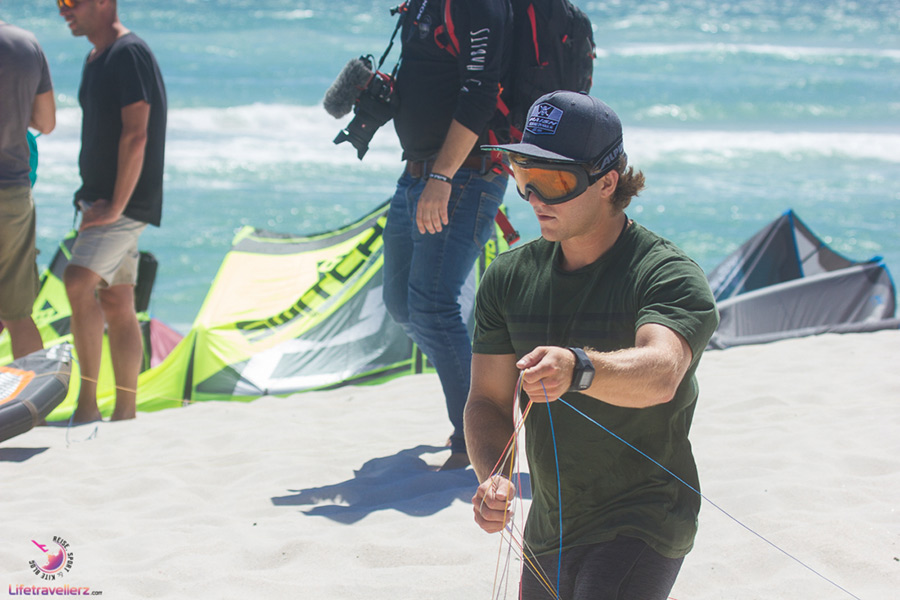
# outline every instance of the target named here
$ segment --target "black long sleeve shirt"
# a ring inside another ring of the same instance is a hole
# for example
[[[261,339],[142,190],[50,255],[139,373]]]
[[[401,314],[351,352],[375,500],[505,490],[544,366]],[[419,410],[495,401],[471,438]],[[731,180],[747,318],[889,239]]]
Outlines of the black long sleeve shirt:
[[[496,121],[497,98],[501,85],[508,79],[512,36],[512,14],[508,0],[411,0],[401,33],[403,46],[401,62],[397,77],[397,91],[400,103],[394,123],[403,151],[403,160],[421,160],[434,157],[441,147],[453,119],[481,136],[474,152],[483,143],[489,143],[487,133],[489,122]],[[443,22],[444,3],[450,3],[452,31],[460,45],[457,57],[438,44],[450,44],[450,30],[435,38]]]

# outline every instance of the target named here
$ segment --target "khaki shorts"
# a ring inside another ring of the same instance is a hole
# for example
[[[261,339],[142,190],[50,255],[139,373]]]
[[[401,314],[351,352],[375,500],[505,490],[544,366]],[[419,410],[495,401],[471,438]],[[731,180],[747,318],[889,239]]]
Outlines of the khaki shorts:
[[[72,254],[69,264],[89,269],[101,277],[100,287],[104,288],[119,285],[135,285],[137,280],[137,271],[139,262],[138,239],[147,224],[122,216],[112,224],[87,228],[79,233],[72,249]]]
[[[34,302],[39,288],[39,279],[36,262],[36,253],[35,212],[30,186],[16,186],[8,188],[0,188],[0,319],[7,321],[15,321],[31,316]]]

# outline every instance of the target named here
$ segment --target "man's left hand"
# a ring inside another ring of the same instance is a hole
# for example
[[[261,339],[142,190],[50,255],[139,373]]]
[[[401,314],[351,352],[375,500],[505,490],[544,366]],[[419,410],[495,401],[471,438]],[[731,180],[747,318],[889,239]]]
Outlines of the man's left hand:
[[[420,234],[433,234],[441,232],[444,225],[449,224],[448,206],[452,187],[451,184],[433,179],[428,179],[424,189],[418,200],[416,215],[416,222]]]
[[[551,346],[540,346],[520,359],[516,366],[523,371],[523,389],[531,399],[537,402],[548,402],[555,401],[571,387],[573,373],[575,365],[575,358],[572,352],[566,348]]]

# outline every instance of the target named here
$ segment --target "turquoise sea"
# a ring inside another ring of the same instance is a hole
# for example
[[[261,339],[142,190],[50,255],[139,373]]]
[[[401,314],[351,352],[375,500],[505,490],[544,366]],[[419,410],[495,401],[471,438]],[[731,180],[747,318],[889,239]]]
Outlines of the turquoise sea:
[[[839,252],[858,260],[881,254],[896,277],[900,274],[900,0],[749,0],[728,3],[705,0],[577,1],[593,20],[598,47],[593,93],[615,108],[625,124],[625,144],[632,163],[647,175],[648,188],[629,210],[629,215],[681,245],[707,270],[789,207]],[[160,263],[150,313],[182,331],[188,330],[237,228],[245,224],[283,232],[314,233],[347,223],[388,198],[401,168],[399,146],[390,124],[376,134],[370,153],[360,163],[350,145],[333,146],[332,139],[348,119],[336,122],[320,107],[323,94],[348,59],[363,54],[381,55],[394,24],[388,9],[398,1],[354,0],[118,0],[121,20],[151,45],[164,73],[170,103],[163,227],[145,232],[141,247],[154,253]],[[76,97],[83,61],[91,46],[84,38],[73,38],[50,0],[1,0],[0,18],[35,32],[51,63],[59,110],[57,131],[39,139],[40,165],[36,189],[41,267],[48,263],[60,238],[73,226],[72,194],[77,187],[80,115]],[[530,209],[511,189],[506,196],[512,219],[526,240],[539,234]]]

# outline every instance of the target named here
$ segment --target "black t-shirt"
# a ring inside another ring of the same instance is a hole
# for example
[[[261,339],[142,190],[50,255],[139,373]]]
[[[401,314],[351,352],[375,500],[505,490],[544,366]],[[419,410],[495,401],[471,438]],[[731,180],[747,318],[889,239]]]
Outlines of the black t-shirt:
[[[496,109],[500,85],[505,82],[509,69],[512,34],[512,15],[508,0],[413,0],[409,4],[402,31],[402,58],[397,78],[397,91],[400,103],[394,123],[406,160],[421,160],[435,156],[440,149],[453,119],[482,136],[478,145],[491,143],[486,134],[489,122],[494,119],[499,129],[504,122]],[[451,32],[459,42],[459,56],[454,56],[438,44],[449,45]],[[442,11],[445,1],[449,3],[452,16],[452,32],[445,26]]]
[[[75,193],[75,200],[112,199],[117,173],[119,143],[122,131],[121,109],[139,101],[145,101],[151,106],[143,167],[137,185],[124,211],[124,215],[136,220],[158,226],[161,219],[167,102],[163,80],[155,58],[147,44],[132,32],[119,38],[98,57],[85,63],[79,95],[79,100],[83,111],[82,144],[79,162],[83,186]]]

